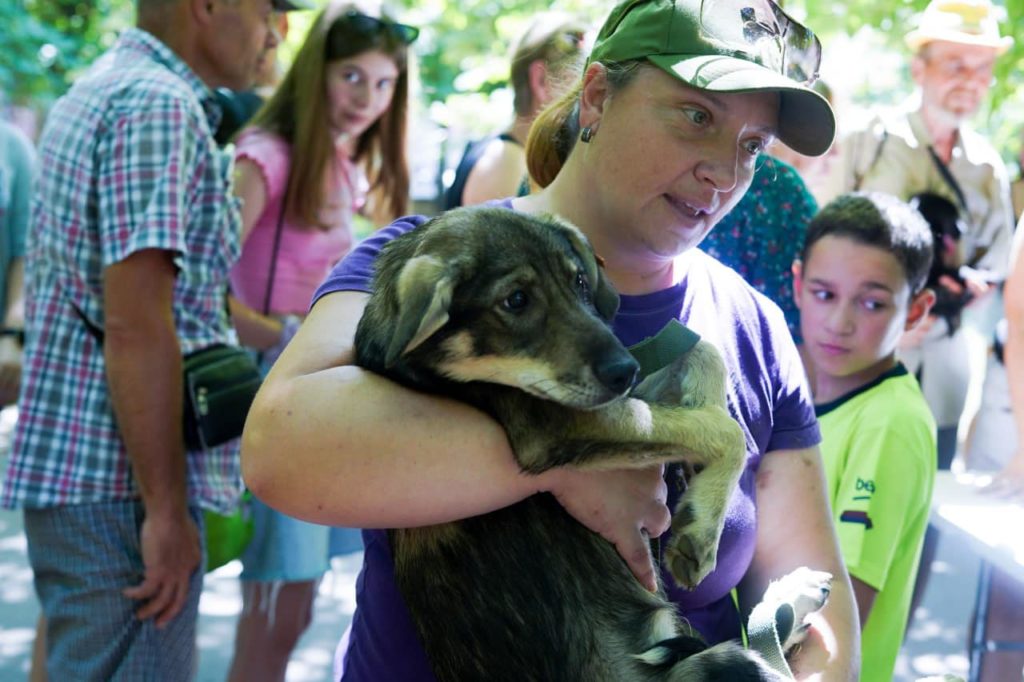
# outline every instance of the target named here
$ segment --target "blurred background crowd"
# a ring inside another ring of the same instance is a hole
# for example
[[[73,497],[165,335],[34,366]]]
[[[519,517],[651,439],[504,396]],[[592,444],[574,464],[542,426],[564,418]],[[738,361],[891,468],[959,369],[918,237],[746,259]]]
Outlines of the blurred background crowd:
[[[509,84],[509,59],[513,47],[537,12],[554,9],[598,22],[607,10],[607,3],[596,0],[468,0],[456,3],[432,1],[400,0],[393,3],[399,17],[423,31],[414,48],[416,63],[412,84],[409,157],[412,168],[412,198],[425,208],[440,206],[467,143],[510,125],[515,90]],[[35,138],[48,108],[133,19],[134,0],[18,0],[0,5],[4,49],[0,59],[0,100],[5,116]],[[927,0],[847,0],[840,3],[811,0],[787,0],[785,11],[814,29],[823,43],[821,79],[831,87],[841,130],[860,125],[874,107],[898,104],[913,90],[903,38]],[[1014,178],[1018,178],[1024,125],[1024,45],[1019,39],[995,65],[992,89],[973,123],[999,149]],[[291,14],[290,28],[277,55],[282,68],[290,63],[313,21],[314,11]],[[1023,0],[1007,0],[996,5],[1008,20],[1024,15]]]

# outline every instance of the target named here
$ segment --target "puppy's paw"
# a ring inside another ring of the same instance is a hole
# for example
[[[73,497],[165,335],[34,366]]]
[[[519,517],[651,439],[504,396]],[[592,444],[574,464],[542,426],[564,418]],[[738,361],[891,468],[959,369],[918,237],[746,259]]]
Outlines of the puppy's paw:
[[[779,623],[779,636],[784,652],[788,652],[805,638],[809,625],[806,621],[807,616],[821,609],[826,603],[831,590],[832,575],[826,572],[813,570],[806,567],[802,567],[771,583],[765,593],[762,604],[774,611],[792,612],[791,624]]]
[[[673,533],[664,555],[671,574],[678,585],[690,590],[694,589],[716,567],[719,533],[716,524],[707,522],[707,515],[695,515],[692,505],[684,499],[677,510],[672,523]]]

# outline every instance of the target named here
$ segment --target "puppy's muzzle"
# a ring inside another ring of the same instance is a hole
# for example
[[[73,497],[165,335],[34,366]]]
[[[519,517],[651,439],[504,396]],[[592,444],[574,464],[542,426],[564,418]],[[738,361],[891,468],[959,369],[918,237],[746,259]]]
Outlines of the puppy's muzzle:
[[[614,353],[604,358],[594,365],[594,373],[599,382],[614,395],[624,395],[633,387],[638,377],[639,365],[630,355],[623,355],[619,353]]]

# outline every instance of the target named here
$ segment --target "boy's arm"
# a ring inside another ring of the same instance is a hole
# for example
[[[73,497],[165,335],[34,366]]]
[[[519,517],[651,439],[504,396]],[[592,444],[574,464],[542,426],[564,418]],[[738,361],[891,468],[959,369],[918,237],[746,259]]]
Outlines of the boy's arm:
[[[878,594],[878,590],[857,578],[851,575],[851,582],[855,598],[862,631],[866,624],[875,600]]]

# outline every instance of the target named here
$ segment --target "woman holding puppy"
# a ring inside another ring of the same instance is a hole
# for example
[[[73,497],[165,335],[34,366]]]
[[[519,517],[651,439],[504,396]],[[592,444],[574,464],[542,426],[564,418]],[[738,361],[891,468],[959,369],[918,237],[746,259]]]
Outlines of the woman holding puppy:
[[[606,273],[623,296],[614,331],[627,346],[657,333],[671,318],[679,319],[719,348],[732,375],[729,407],[747,435],[748,465],[730,502],[716,570],[691,593],[665,584],[682,615],[712,643],[740,637],[740,618],[729,591],[738,586],[743,619],[769,583],[803,564],[836,576],[830,603],[815,617],[814,632],[791,663],[800,679],[857,680],[858,631],[850,587],[831,524],[817,444],[819,435],[799,360],[780,311],[751,290],[736,274],[693,248],[746,191],[761,151],[776,137],[805,154],[821,154],[834,135],[834,117],[827,103],[799,80],[814,76],[819,56],[818,41],[768,0],[629,0],[616,7],[602,29],[579,86],[538,118],[528,141],[528,168],[542,192],[498,204],[511,210],[559,215],[581,227],[605,263]],[[407,218],[383,230],[354,251],[328,278],[303,326],[271,372],[256,401],[243,443],[243,470],[250,488],[272,506],[313,521],[375,529],[440,523],[488,512],[542,491],[552,493],[575,518],[613,543],[639,579],[653,590],[655,576],[646,536],[660,536],[669,526],[668,507],[681,494],[681,481],[664,479],[661,470],[594,472],[560,469],[533,476],[518,471],[503,430],[470,406],[407,390],[353,365],[353,334],[365,304],[374,258],[385,241],[424,222]],[[430,680],[431,672],[395,585],[386,532],[368,529],[356,611],[345,654],[343,680]]]
[[[406,212],[409,178],[405,153],[406,110],[408,95],[407,51],[419,30],[393,22],[372,5],[347,1],[331,1],[317,19],[278,90],[236,139],[236,194],[242,200],[243,251],[231,275],[232,292],[249,307],[278,319],[281,331],[263,357],[266,366],[289,340],[320,281],[353,246],[353,217],[366,212],[385,223]],[[291,651],[310,622],[318,583],[328,566],[330,527],[299,521],[257,502],[253,501],[254,538],[242,556],[243,611],[238,623],[230,680],[283,680]]]

